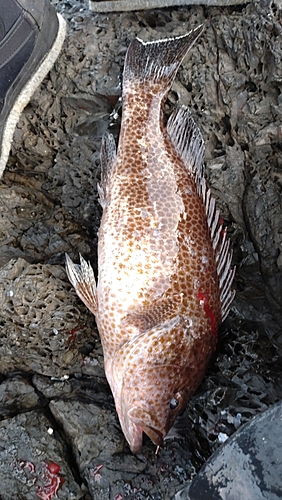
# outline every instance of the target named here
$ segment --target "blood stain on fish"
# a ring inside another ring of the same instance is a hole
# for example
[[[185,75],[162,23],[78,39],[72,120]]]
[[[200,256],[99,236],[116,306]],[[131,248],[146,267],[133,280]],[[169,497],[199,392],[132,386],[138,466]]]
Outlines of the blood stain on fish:
[[[204,311],[209,319],[210,319],[211,325],[211,329],[215,337],[216,343],[218,339],[218,333],[216,325],[216,318],[214,314],[209,305],[209,303],[208,299],[203,293],[199,291],[197,295],[197,296],[199,299],[203,304]]]

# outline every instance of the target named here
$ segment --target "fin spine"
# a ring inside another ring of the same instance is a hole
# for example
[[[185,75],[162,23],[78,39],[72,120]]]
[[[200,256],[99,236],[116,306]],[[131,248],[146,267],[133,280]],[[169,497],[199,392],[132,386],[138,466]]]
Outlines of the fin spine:
[[[220,213],[216,206],[215,200],[212,196],[210,190],[207,186],[204,176],[203,162],[204,152],[204,144],[201,132],[195,123],[188,108],[182,106],[174,111],[170,117],[167,124],[167,132],[170,140],[174,146],[177,153],[182,160],[186,168],[195,179],[198,194],[202,199],[204,204],[213,247],[215,254],[219,283],[221,307],[222,318],[226,317],[230,305],[235,295],[230,290],[235,271],[231,269],[232,252],[229,250],[230,242],[226,238],[226,233],[220,220]]]
[[[74,288],[77,294],[84,303],[88,308],[94,315],[97,313],[97,304],[96,283],[92,267],[80,254],[80,265],[74,263],[66,253],[66,269],[68,277]]]
[[[103,137],[102,140],[100,156],[101,170],[101,182],[97,184],[97,188],[99,196],[99,202],[103,209],[104,209],[109,202],[110,196],[110,185],[109,187],[112,171],[113,165],[115,161],[116,157],[116,147],[114,138],[112,134],[106,132]]]

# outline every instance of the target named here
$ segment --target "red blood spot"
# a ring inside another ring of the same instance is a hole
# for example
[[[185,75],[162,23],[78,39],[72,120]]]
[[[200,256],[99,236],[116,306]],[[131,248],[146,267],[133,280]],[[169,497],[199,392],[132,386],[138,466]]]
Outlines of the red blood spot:
[[[61,484],[60,478],[54,475],[51,479],[49,484],[44,484],[44,486],[37,486],[37,488],[36,492],[38,497],[42,500],[50,500],[55,496],[57,496],[57,492]]]
[[[22,469],[27,468],[31,473],[35,472],[35,466],[32,462],[26,461],[21,461],[19,464],[19,465]]]
[[[78,325],[78,326],[74,328],[71,330],[62,330],[62,332],[64,332],[68,334],[69,336],[68,345],[70,346],[74,345],[74,344],[76,340],[76,333],[86,327],[84,326],[86,325]]]
[[[216,318],[214,314],[209,305],[209,302],[207,296],[203,294],[203,293],[199,291],[197,295],[197,296],[199,299],[203,304],[204,311],[206,315],[210,320],[211,324],[211,329],[213,334],[214,334],[216,342],[217,342],[218,338],[217,325]]]
[[[102,466],[104,465],[100,464],[92,471],[93,476],[95,480],[95,481],[99,482],[102,477],[99,471],[104,467]]]
[[[166,471],[167,468],[165,463],[163,461],[160,466],[160,471],[161,473]]]
[[[57,496],[58,489],[65,483],[65,479],[59,475],[60,466],[54,462],[42,462],[41,474],[38,474],[38,480],[39,478],[43,486],[37,486],[36,492],[38,497],[42,500],[51,500],[52,498]]]
[[[60,466],[56,463],[52,461],[46,462],[42,462],[36,467],[32,462],[26,461],[17,462],[17,466],[24,470],[27,468],[33,479],[33,484],[39,482],[40,484],[36,486],[36,493],[39,499],[44,500],[52,500],[53,497],[57,497],[57,493],[59,488],[64,484],[65,478],[60,475]]]
[[[104,465],[101,464],[97,465],[97,466],[93,471],[93,475],[97,474],[103,467],[103,466]]]
[[[47,464],[47,469],[53,474],[58,474],[60,470],[60,466],[54,462],[51,462]]]

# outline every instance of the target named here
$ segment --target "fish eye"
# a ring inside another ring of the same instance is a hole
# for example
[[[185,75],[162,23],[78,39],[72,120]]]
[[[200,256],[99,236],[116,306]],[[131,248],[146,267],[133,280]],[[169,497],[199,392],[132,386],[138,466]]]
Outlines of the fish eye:
[[[175,410],[179,405],[179,400],[177,398],[173,397],[170,402],[170,408],[171,410]]]

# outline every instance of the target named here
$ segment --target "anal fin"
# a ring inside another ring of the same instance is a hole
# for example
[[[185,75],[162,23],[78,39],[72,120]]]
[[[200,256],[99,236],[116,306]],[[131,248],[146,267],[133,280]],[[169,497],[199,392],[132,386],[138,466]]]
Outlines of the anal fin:
[[[90,264],[85,261],[80,254],[80,259],[81,265],[75,264],[66,253],[66,269],[68,277],[74,288],[77,294],[91,312],[96,316],[97,310],[97,305],[96,284],[94,275],[93,270]]]

